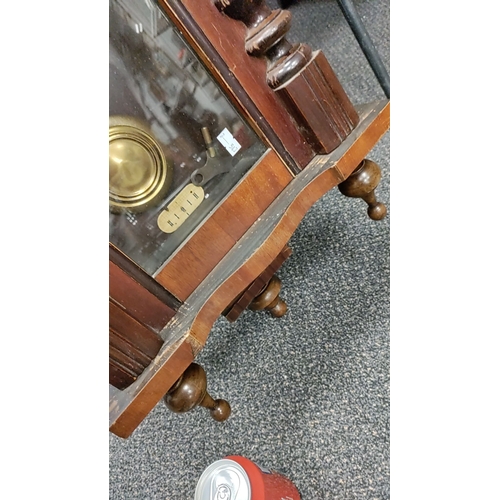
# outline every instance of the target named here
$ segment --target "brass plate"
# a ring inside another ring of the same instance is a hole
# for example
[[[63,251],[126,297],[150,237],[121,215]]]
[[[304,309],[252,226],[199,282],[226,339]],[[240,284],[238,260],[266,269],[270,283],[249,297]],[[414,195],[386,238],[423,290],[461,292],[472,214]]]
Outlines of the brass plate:
[[[181,191],[158,216],[157,220],[157,224],[160,230],[166,233],[174,233],[185,221],[202,202],[204,198],[204,190],[201,186],[197,186],[193,184],[187,184]]]
[[[172,181],[173,167],[167,160],[160,145],[152,135],[147,125],[136,119],[124,116],[112,116],[109,122],[109,202],[111,211],[119,211],[128,210],[137,212],[145,210],[163,198]]]

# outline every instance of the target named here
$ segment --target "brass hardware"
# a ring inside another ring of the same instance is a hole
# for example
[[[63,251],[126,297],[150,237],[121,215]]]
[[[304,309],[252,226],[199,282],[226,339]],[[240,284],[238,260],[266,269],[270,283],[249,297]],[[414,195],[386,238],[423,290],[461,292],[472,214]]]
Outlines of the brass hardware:
[[[167,207],[159,215],[157,219],[157,223],[160,230],[166,233],[172,233],[178,229],[200,204],[204,198],[204,192],[203,187],[188,183]]]
[[[111,211],[118,211],[129,210],[137,212],[144,211],[152,205],[163,198],[172,181],[173,167],[167,160],[161,147],[149,130],[148,126],[139,120],[134,118],[123,116],[112,116],[109,120],[109,203]]]
[[[215,150],[211,136],[209,129],[206,127],[202,127],[201,131],[206,146],[207,152],[207,153],[211,158],[215,157],[216,153]]]
[[[206,147],[207,155],[207,159],[204,166],[193,171],[191,175],[191,180],[194,185],[199,186],[203,186],[216,176],[230,171],[234,164],[233,158],[224,157],[220,158],[216,158],[217,153],[208,128],[204,126],[201,130]]]

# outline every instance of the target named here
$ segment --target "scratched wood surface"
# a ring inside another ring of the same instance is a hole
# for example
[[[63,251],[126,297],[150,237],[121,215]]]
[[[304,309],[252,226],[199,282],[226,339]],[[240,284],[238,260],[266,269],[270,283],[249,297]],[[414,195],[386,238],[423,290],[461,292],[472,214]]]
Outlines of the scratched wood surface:
[[[266,286],[274,275],[282,265],[286,259],[288,259],[292,253],[292,249],[287,244],[285,247],[270,265],[221,313],[231,322],[236,321],[246,308],[249,306],[253,299],[257,297]]]
[[[181,301],[185,301],[243,235],[283,190],[293,177],[274,151],[270,149],[255,167],[248,173],[229,195],[183,246],[166,264],[154,279]]]
[[[229,251],[179,308],[175,316],[161,333],[164,343],[158,355],[137,380],[124,391],[119,391],[110,386],[110,409],[109,413],[110,431],[124,438],[129,436],[175,382],[204,346],[214,322],[233,300],[240,294],[268,267],[282,250],[311,206],[328,191],[347,178],[389,128],[390,118],[390,105],[388,101],[379,101],[357,107],[360,123],[348,138],[333,153],[315,157],[308,166],[287,185],[261,216]]]
[[[109,263],[109,295],[112,300],[118,304],[133,318],[155,332],[159,332],[174,315],[180,304],[174,306],[163,301],[137,281],[132,276],[110,260]]]
[[[110,384],[119,389],[123,389],[134,382],[157,354],[163,343],[159,334],[132,316],[119,304],[110,297],[109,302],[109,364]]]
[[[304,131],[304,136],[317,154],[325,154],[331,152],[340,145],[355,127],[359,120],[354,108],[323,53],[317,50],[313,55],[311,61],[302,71],[299,77],[293,79],[285,85],[274,90],[281,98],[283,102],[288,104],[288,109],[294,118],[299,128]]]
[[[115,250],[110,248],[109,275],[109,383],[119,389],[123,389],[133,383],[159,352],[163,342],[159,333],[174,315],[180,304],[155,282],[148,277],[148,281],[137,282],[129,272],[136,272],[130,268],[126,271],[111,259],[120,262],[120,258],[116,258]]]
[[[202,9],[199,0],[160,0],[159,4],[183,30],[187,37],[197,27],[207,40],[223,63],[229,70],[229,75],[216,63],[214,70],[224,82],[229,92],[238,100],[242,99],[241,93],[235,94],[233,90],[235,81],[247,95],[252,106],[245,105],[246,110],[250,110],[250,119],[257,128],[267,125],[265,135],[271,138],[278,136],[278,141],[271,140],[272,145],[280,154],[283,147],[295,164],[304,167],[314,156],[313,150],[298,130],[293,118],[281,103],[280,99],[268,85],[266,80],[267,64],[266,59],[253,57],[247,54],[245,47],[247,28],[242,22],[236,21],[218,11],[212,1],[205,1]],[[202,56],[208,52],[204,46],[200,54],[209,67],[214,66],[213,62]],[[191,43],[195,46],[199,46],[200,41],[192,39]],[[292,171],[295,165],[291,165]]]

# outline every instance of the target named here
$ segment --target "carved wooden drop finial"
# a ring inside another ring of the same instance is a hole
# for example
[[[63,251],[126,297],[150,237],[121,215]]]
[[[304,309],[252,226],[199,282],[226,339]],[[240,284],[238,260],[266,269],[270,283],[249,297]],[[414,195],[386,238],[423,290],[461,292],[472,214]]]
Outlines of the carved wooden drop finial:
[[[248,54],[255,57],[265,56],[268,61],[266,77],[267,83],[281,99],[283,104],[294,119],[298,129],[317,154],[325,154],[335,150],[360,121],[358,115],[321,50],[313,52],[309,46],[303,43],[292,44],[284,37],[290,28],[291,16],[289,11],[279,9],[271,10],[263,0],[213,0],[217,9],[235,20],[242,21],[247,27],[245,49]]]
[[[201,406],[209,409],[211,417],[218,421],[224,421],[230,416],[231,410],[229,403],[222,399],[218,399],[214,400],[207,392],[207,380],[205,370],[198,363],[191,363],[185,371],[164,397],[164,400],[168,408],[175,413],[184,413],[193,409],[197,406]]]
[[[281,281],[275,274],[261,293],[253,300],[248,308],[254,311],[267,310],[275,317],[280,317],[284,315],[288,309],[286,304],[279,296],[281,288]]]
[[[376,220],[381,220],[387,215],[387,207],[382,203],[377,201],[375,194],[375,189],[379,184],[381,177],[381,171],[379,166],[374,162],[365,158],[347,179],[338,185],[339,190],[344,196],[359,198],[363,199],[368,205],[368,214],[371,219]]]

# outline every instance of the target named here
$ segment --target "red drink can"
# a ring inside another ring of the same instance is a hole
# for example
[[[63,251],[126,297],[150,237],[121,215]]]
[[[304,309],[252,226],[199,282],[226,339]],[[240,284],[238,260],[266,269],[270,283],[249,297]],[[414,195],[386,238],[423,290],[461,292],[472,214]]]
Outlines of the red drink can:
[[[301,500],[300,494],[295,486],[289,479],[274,471],[259,466],[247,458],[240,456],[228,456],[211,464],[203,473],[198,482],[195,492],[194,500]]]

